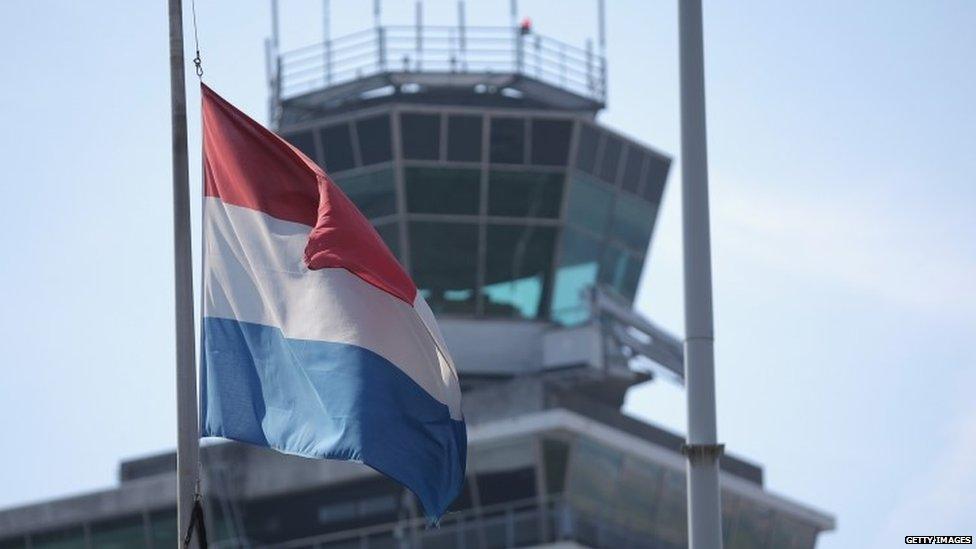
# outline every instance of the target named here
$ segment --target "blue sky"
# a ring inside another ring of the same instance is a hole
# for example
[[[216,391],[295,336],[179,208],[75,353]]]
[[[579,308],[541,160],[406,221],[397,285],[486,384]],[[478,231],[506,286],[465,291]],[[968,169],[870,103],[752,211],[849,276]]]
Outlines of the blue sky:
[[[976,370],[970,345],[976,337],[976,111],[973,107],[976,4],[966,1],[750,2],[705,2],[706,69],[712,202],[719,433],[731,451],[764,464],[769,489],[837,514],[839,530],[822,538],[821,548],[891,548],[908,535],[976,533]],[[0,187],[0,304],[0,416],[5,430],[0,457],[0,507],[112,486],[119,460],[174,447],[168,55],[164,2],[10,2],[0,5],[7,55],[1,56],[0,151],[4,173]],[[601,121],[670,154],[679,155],[675,1],[609,0],[608,5],[610,97]],[[207,82],[261,121],[266,115],[263,46],[269,23],[267,1],[198,0],[198,11]],[[672,173],[638,299],[638,308],[679,335],[682,330],[680,239],[680,172]],[[575,43],[595,34],[593,2],[522,0],[520,7],[541,32]],[[631,391],[627,412],[681,429],[685,407],[681,388],[663,381]],[[283,1],[284,47],[298,47],[319,38],[317,0]],[[334,0],[333,33],[358,30],[369,23],[369,2]],[[507,1],[471,0],[469,21],[505,24]],[[198,92],[190,80],[191,166],[199,166]],[[427,22],[451,22],[455,2],[427,0]],[[386,0],[388,18],[407,21],[413,2]],[[193,194],[199,195],[199,174],[193,169]]]

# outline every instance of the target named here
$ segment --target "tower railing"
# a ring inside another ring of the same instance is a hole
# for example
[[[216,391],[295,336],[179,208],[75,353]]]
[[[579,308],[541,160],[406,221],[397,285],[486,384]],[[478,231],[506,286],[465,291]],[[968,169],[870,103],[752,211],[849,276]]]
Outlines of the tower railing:
[[[606,100],[606,63],[603,57],[594,52],[591,43],[582,48],[519,28],[484,26],[393,26],[375,27],[316,44],[277,54],[271,64],[275,73],[272,79],[273,92],[277,100],[281,101],[333,86],[380,74],[399,73],[479,74],[509,74],[531,78],[601,103]]]

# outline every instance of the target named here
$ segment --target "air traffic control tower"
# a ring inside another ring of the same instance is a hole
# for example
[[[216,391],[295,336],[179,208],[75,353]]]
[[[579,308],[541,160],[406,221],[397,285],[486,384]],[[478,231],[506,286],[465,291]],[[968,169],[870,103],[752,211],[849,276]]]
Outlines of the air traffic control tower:
[[[626,390],[655,376],[680,384],[683,375],[681,342],[631,309],[669,172],[670,157],[598,123],[597,114],[605,107],[607,65],[600,48],[567,45],[514,21],[506,27],[424,26],[379,26],[280,55],[269,41],[270,118],[280,134],[321,164],[365,214],[410,273],[437,316],[460,371],[470,443],[466,486],[439,528],[427,528],[411,493],[359,464],[301,459],[231,442],[203,447],[204,487],[211,547],[258,547],[342,549],[489,549],[523,547],[671,549],[687,547],[685,468],[681,436],[621,413]],[[122,462],[117,488],[0,512],[0,549],[175,547],[175,454],[168,453]],[[762,469],[751,461],[727,454],[721,461],[724,545],[731,549],[810,549],[819,533],[834,528],[833,517],[764,489]]]

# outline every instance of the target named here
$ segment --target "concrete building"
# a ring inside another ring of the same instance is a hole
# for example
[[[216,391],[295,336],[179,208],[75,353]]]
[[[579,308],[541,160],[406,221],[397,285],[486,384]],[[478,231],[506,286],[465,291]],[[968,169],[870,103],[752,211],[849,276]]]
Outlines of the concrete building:
[[[621,413],[625,391],[656,376],[682,381],[681,343],[631,309],[670,167],[670,157],[605,127],[595,119],[606,98],[606,61],[591,48],[577,48],[517,27],[377,27],[270,59],[271,116],[280,133],[322,165],[370,220],[413,277],[438,317],[460,370],[469,435],[468,473],[464,490],[438,528],[427,528],[411,493],[369,469],[353,463],[307,460],[235,443],[209,444],[201,452],[211,547],[354,548],[458,548],[550,547],[677,548],[686,546],[685,464],[682,437]],[[122,462],[118,486],[101,492],[0,511],[0,549],[173,547],[176,542],[174,453]],[[834,528],[833,517],[764,489],[762,468],[748,460],[727,454],[721,461],[724,534],[727,548],[813,548],[819,533]]]

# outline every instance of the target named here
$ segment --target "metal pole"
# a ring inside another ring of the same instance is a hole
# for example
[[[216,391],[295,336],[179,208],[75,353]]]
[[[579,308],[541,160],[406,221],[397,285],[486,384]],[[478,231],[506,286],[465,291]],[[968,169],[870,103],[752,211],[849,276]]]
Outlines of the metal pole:
[[[323,0],[323,37],[324,73],[325,86],[331,85],[332,79],[332,61],[331,38],[331,17],[330,0]]]
[[[517,14],[518,9],[517,6],[517,0],[510,0],[510,23],[513,28],[518,27]]]
[[[422,28],[423,4],[421,0],[418,0],[415,4],[415,21],[416,43],[416,70],[419,72],[422,68]]]
[[[272,43],[274,47],[275,55],[277,55],[280,51],[280,47],[279,38],[280,34],[278,0],[271,0]]]
[[[178,537],[182,539],[187,529],[198,482],[199,427],[197,413],[196,369],[195,362],[191,240],[190,236],[189,183],[184,57],[181,0],[169,0],[170,62],[172,139],[175,293],[177,432],[177,472],[178,476],[177,493]]]
[[[702,12],[701,0],[679,0],[679,50],[683,235],[685,322],[685,365],[687,394],[688,434],[684,450],[687,457],[688,533],[690,549],[718,549],[722,548],[721,509],[718,462],[724,447],[717,443],[714,367],[714,347],[710,244],[704,79]]]
[[[466,31],[465,8],[465,3],[463,0],[459,0],[457,4],[458,12],[459,38],[459,46],[462,68],[462,72],[467,71],[466,56]]]

